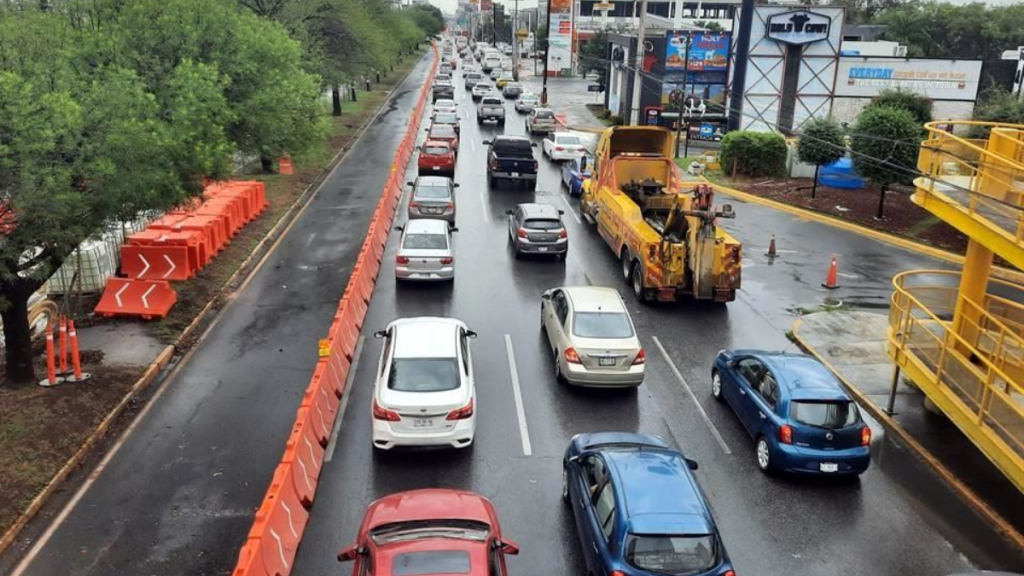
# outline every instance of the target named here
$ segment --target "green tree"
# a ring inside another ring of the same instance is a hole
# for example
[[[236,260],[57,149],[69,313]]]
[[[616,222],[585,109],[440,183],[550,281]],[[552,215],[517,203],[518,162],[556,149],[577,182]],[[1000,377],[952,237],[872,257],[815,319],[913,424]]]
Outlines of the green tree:
[[[720,33],[727,31],[722,25],[715,21],[705,21],[701,20],[694,23],[695,26],[711,32]]]
[[[987,60],[999,60],[1002,51],[1008,47],[1024,45],[1024,4],[994,5],[986,3],[956,4],[932,1],[928,2],[907,2],[875,13],[873,23],[888,25],[882,37],[888,40],[898,41],[908,47],[908,55],[918,57],[977,58]]]
[[[997,88],[986,93],[975,109],[973,119],[978,121],[1014,124],[1024,124],[1024,102],[1020,101],[1017,97],[1006,90]],[[970,138],[988,139],[989,128],[977,127],[971,131]]]
[[[581,72],[584,76],[592,70],[597,72],[603,76],[608,66],[607,59],[608,33],[603,30],[598,30],[589,40],[582,44],[580,51],[580,56]]]
[[[548,39],[548,28],[546,22],[537,26],[535,33],[536,50],[539,52],[546,51]]]
[[[878,96],[872,99],[867,108],[882,107],[892,107],[904,109],[911,113],[917,122],[922,125],[932,121],[932,102],[930,98],[912,91],[897,89],[883,89]]]
[[[719,150],[719,154],[722,166],[725,170],[753,177],[768,176],[776,176],[784,173],[787,154],[785,139],[780,134],[740,130],[730,132],[723,137]]]
[[[858,116],[852,132],[851,143],[854,167],[861,176],[880,186],[879,202],[876,217],[880,219],[884,218],[884,204],[886,191],[892,184],[908,184],[912,182],[918,156],[918,149],[922,135],[922,128],[912,113],[902,108],[884,107],[872,107],[866,109]]]
[[[831,164],[844,156],[846,152],[844,130],[839,124],[830,118],[813,119],[805,123],[802,128],[796,151],[800,161],[815,165],[814,181],[812,187],[811,197],[815,199],[820,167]]]

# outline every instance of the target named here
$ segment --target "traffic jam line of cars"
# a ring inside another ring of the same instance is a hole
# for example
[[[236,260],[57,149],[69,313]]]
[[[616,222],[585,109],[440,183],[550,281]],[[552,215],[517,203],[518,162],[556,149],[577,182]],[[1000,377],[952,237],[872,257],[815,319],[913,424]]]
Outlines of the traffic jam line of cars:
[[[705,575],[736,576],[710,507],[694,475],[699,465],[658,437],[623,431],[574,435],[563,456],[562,497],[572,511],[588,573],[595,576]],[[753,460],[761,471],[835,476],[860,474],[869,467],[871,434],[858,409],[834,376],[817,361],[803,355],[744,350],[721,351],[710,372],[713,398],[729,405],[753,439]],[[438,317],[399,318],[373,335],[383,341],[372,399],[372,444],[376,452],[403,447],[443,446],[464,450],[475,441],[477,403],[472,342],[478,335],[459,319]],[[461,490],[423,489],[394,494],[375,501],[367,509],[355,543],[339,552],[340,561],[354,561],[353,575],[418,576],[460,574],[507,575],[506,556],[519,554],[519,546],[504,537],[493,505],[485,497]],[[636,387],[644,383],[646,355],[623,298],[614,287],[570,286],[550,289],[541,296],[539,325],[553,354],[552,369],[556,382],[589,387]],[[401,226],[395,273],[399,281],[452,281],[456,271],[452,247],[459,185],[453,181],[459,146],[459,116],[451,75],[435,81],[433,120],[419,154],[417,179],[411,182],[406,224]],[[504,88],[517,85],[513,74],[505,74],[501,50],[479,42],[472,48],[462,36],[445,42],[443,71],[459,70],[477,105],[477,121],[505,122],[505,97],[485,75],[505,81]],[[561,179],[571,195],[579,194],[595,162],[574,134],[557,132],[553,112],[521,89],[513,108],[524,115],[527,134],[543,133],[542,155],[562,164]],[[532,254],[566,258],[569,242],[561,211],[548,204],[529,202],[508,211],[508,241],[516,257]],[[494,189],[502,180],[535,188],[539,166],[530,137],[499,135],[487,141],[487,184]]]

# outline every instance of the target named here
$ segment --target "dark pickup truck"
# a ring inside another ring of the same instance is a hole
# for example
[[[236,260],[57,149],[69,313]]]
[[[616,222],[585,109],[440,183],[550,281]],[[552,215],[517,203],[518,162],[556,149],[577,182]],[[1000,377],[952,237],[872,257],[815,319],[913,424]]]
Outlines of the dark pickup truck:
[[[528,188],[533,191],[536,187],[537,174],[539,165],[534,157],[532,148],[537,146],[524,136],[496,136],[493,141],[483,141],[489,146],[487,156],[487,173],[489,186],[493,188],[497,186],[497,182],[502,179],[514,182],[525,182]]]
[[[432,102],[436,102],[439,99],[454,99],[454,87],[450,82],[438,81],[432,86]]]

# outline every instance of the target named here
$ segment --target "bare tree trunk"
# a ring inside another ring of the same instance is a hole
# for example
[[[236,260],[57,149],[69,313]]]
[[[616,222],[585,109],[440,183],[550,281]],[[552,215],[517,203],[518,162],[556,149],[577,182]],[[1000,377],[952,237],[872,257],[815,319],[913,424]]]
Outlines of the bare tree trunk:
[[[813,182],[812,187],[811,199],[815,199],[816,195],[816,189],[818,185],[818,181],[820,166],[816,164],[815,169],[814,178]]]
[[[332,93],[333,115],[336,116],[342,116],[342,105],[340,89],[339,85],[335,84],[332,88]]]
[[[6,373],[7,380],[12,383],[28,383],[36,380],[32,359],[31,331],[28,319],[28,300],[33,291],[18,283],[14,285],[3,285],[3,294],[9,304],[0,312],[3,323],[5,347]]]
[[[887,191],[888,185],[882,185],[880,189],[879,202],[876,217],[879,221],[880,220],[884,219],[884,207],[885,195]]]

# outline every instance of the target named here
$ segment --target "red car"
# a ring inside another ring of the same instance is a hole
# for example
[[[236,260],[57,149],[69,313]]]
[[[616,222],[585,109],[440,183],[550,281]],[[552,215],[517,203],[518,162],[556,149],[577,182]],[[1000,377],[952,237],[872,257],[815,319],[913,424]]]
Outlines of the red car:
[[[375,501],[367,509],[355,544],[339,552],[338,561],[355,561],[353,576],[376,575],[436,575],[507,576],[505,556],[519,554],[518,544],[502,539],[499,523],[493,506],[488,499],[471,492],[446,489],[424,489],[397,493]]]
[[[455,130],[454,126],[446,124],[432,124],[429,130],[427,137],[427,141],[443,141],[448,143],[457,156],[458,153],[459,143],[458,133]]]
[[[435,140],[427,140],[419,150],[418,163],[419,175],[446,175],[454,179],[454,175],[456,164],[456,157],[449,143],[445,141]]]

